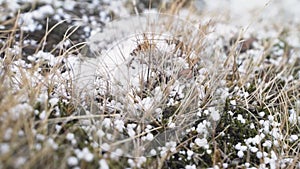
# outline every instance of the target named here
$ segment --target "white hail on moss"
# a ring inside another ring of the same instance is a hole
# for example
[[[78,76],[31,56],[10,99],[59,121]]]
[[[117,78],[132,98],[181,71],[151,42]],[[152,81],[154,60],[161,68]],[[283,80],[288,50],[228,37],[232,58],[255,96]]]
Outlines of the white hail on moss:
[[[147,158],[146,160],[146,157],[142,156],[140,157],[134,159],[136,160],[130,159],[128,159],[128,163],[131,167],[136,168],[134,167],[138,168],[141,168],[142,164],[146,162]]]
[[[36,139],[39,141],[44,141],[46,137],[44,136],[46,135],[38,134],[40,133],[36,134]]]
[[[240,150],[239,150],[237,154],[237,155],[239,158],[243,158],[244,156],[244,152]]]
[[[72,133],[67,133],[66,138],[67,140],[72,141],[75,137],[76,136]]]
[[[195,141],[194,141],[197,146],[201,147],[205,147],[209,144],[208,143],[206,138],[199,139],[201,138],[196,138]]]
[[[293,109],[290,109],[289,112],[289,118],[288,118],[290,123],[293,124],[297,124],[298,120],[299,116],[298,118],[297,112]]]
[[[173,122],[169,121],[167,125],[169,129],[170,128],[171,129],[176,127],[176,124]]]
[[[16,168],[22,168],[23,165],[27,162],[27,158],[25,157],[18,157],[15,162],[15,164],[14,164]]]
[[[185,169],[196,169],[196,165],[194,164],[192,165],[187,165],[186,164]]]
[[[171,141],[166,143],[166,148],[171,152],[175,152],[176,150],[176,145],[177,145],[175,141]]]
[[[290,139],[291,142],[294,142],[298,140],[298,136],[294,134],[292,135],[291,135],[289,139]]]
[[[46,119],[47,115],[46,111],[44,109],[43,111],[39,113],[39,118],[42,120]]]
[[[100,159],[102,160],[98,160],[100,161],[98,162],[100,166],[100,169],[109,169],[109,165],[107,163],[105,159]]]
[[[246,122],[246,121],[241,114],[238,114],[237,119],[238,120],[243,124],[247,123]]]
[[[259,151],[256,153],[256,157],[260,159],[261,159],[263,155],[261,151]]]
[[[127,132],[129,136],[133,138],[134,137],[136,133],[135,134],[134,128],[138,125],[134,124],[127,124]],[[119,128],[118,130],[120,131]]]
[[[246,151],[247,150],[247,146],[241,145],[240,141],[236,146],[235,144],[235,149],[237,150]]]
[[[219,121],[220,119],[220,114],[218,110],[214,107],[210,107],[209,109],[210,113],[210,115],[213,121]]]
[[[59,146],[52,138],[49,138],[47,141],[48,145],[54,149],[55,150],[57,150]]]
[[[155,149],[151,149],[150,154],[150,155],[154,156],[158,154],[157,153]]]
[[[59,132],[62,128],[62,126],[58,124],[56,124],[55,127],[56,132]]]
[[[38,151],[42,149],[42,145],[40,143],[36,143],[34,146],[35,150],[39,150]]]
[[[249,148],[252,153],[256,153],[258,150],[258,148],[256,147],[250,146]]]
[[[67,162],[69,166],[74,166],[78,165],[79,161],[77,160],[79,159],[73,156],[69,156],[71,157],[68,157]]]
[[[265,112],[261,111],[263,112],[259,112],[258,114],[260,117],[264,117],[265,116]]]
[[[109,129],[111,127],[112,123],[110,118],[104,118],[103,122],[102,123],[103,126],[107,129]]]
[[[123,132],[124,127],[125,129],[124,122],[125,121],[118,119],[117,118],[114,122],[114,125],[116,129],[120,132]]]
[[[59,98],[53,97],[54,98],[50,98],[49,101],[49,102],[52,107],[56,106],[59,101]]]
[[[82,159],[86,161],[86,162],[90,162],[94,159],[94,155],[91,153],[87,147],[83,148],[82,150],[78,149],[75,149],[74,151],[76,155],[76,156],[78,159]]]
[[[230,100],[230,104],[234,106],[236,106],[237,102],[236,104],[236,100]]]
[[[148,134],[147,132],[146,138],[148,141],[152,141],[154,138],[153,134],[149,132]]]
[[[7,143],[0,143],[0,154],[4,154],[9,152],[10,150],[10,145]]]
[[[209,122],[205,120],[204,121],[199,123],[197,126],[196,130],[198,134],[202,134],[207,135],[209,134],[208,129],[210,126],[211,125],[210,122]]]
[[[7,141],[11,139],[13,133],[13,129],[11,128],[7,128],[4,133],[3,137],[5,141]]]
[[[193,151],[189,150],[187,150],[187,158],[189,161],[194,153]]]
[[[118,148],[114,151],[112,153],[111,151],[110,158],[114,160],[118,160],[120,156],[121,157],[122,156],[124,152],[123,151],[122,149]]]
[[[270,140],[264,140],[266,141],[262,144],[263,146],[264,147],[271,148],[272,144],[272,141]]]
[[[98,129],[96,133],[99,138],[103,138],[101,137],[105,136],[105,132],[103,130],[99,129],[99,131]]]

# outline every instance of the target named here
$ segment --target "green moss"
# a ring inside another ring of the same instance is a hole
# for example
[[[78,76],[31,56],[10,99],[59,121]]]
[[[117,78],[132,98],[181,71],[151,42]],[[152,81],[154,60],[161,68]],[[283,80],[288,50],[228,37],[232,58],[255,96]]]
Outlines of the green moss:
[[[252,93],[257,89],[255,84],[254,83],[250,83],[250,85],[247,89],[246,87],[246,91],[249,93]]]
[[[227,100],[225,105],[226,105],[224,110],[228,110],[223,113],[219,122],[216,128],[216,134],[214,135],[219,135],[219,136],[216,140],[217,145],[220,150],[226,154],[228,154],[228,158],[233,159],[238,158],[235,152],[236,152],[235,146],[239,143],[244,143],[245,139],[253,137],[255,137],[258,133],[257,129],[251,129],[250,127],[251,123],[255,123],[255,120],[250,113],[254,113],[250,111],[252,110],[247,110],[237,107],[234,110],[231,105],[230,107],[229,100]],[[242,115],[245,120],[245,123],[241,123],[241,121],[237,119],[237,115]],[[231,115],[227,112],[231,110],[235,114]]]

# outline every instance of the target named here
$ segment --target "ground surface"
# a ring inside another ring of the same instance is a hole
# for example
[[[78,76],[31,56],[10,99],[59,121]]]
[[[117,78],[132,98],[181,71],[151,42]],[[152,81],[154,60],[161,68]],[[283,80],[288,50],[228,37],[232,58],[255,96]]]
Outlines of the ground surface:
[[[29,1],[0,0],[0,137],[0,168],[187,168],[300,168],[300,61],[299,4],[297,0],[279,1],[263,1],[255,0],[243,3],[239,0],[223,1],[154,1],[138,1],[122,0],[64,1],[56,0],[49,2],[45,0]]]

